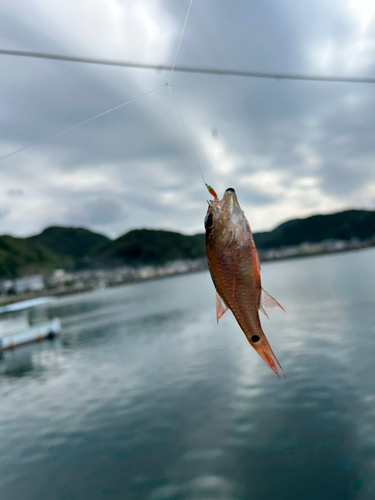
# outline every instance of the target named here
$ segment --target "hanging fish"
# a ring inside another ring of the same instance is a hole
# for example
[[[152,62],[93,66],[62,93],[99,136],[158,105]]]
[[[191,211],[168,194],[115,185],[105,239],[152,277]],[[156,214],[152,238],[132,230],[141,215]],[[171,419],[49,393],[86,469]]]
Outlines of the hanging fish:
[[[229,307],[251,345],[265,362],[275,373],[279,378],[279,372],[285,376],[282,368],[272,350],[262,329],[259,317],[259,309],[268,317],[264,307],[285,309],[261,287],[260,266],[259,260],[249,223],[240,206],[234,189],[228,188],[225,192],[222,200],[219,200],[213,188],[206,184],[208,189],[214,200],[209,202],[209,207],[205,218],[206,240],[206,247],[209,269],[216,291],[216,314],[218,322]]]

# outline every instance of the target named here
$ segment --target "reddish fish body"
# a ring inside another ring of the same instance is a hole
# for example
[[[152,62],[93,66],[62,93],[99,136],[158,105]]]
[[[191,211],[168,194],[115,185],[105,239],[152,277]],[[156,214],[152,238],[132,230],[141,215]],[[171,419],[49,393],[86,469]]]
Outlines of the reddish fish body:
[[[222,200],[210,201],[205,221],[206,235],[206,249],[210,273],[217,292],[216,303],[217,321],[223,315],[228,308],[232,311],[239,325],[245,334],[250,344],[273,371],[279,376],[279,372],[284,373],[263,332],[259,317],[259,308],[265,314],[264,307],[278,308],[283,309],[280,304],[262,289],[261,284],[259,259],[249,224],[239,204],[234,190],[230,187],[225,193]]]

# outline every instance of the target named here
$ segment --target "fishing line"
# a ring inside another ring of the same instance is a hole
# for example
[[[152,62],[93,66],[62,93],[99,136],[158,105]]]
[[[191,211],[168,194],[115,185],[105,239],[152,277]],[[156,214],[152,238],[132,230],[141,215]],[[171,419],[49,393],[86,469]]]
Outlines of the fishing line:
[[[123,107],[144,97],[150,94],[155,92],[166,85],[162,85],[158,87],[141,95],[134,98],[103,112],[70,127],[52,135],[41,139],[27,145],[4,156],[0,157],[0,162],[25,150],[31,147],[59,136],[65,133],[83,125],[92,121],[113,111]]]
[[[191,8],[193,1],[194,0],[190,0],[190,2],[185,19],[185,20],[181,34],[177,48],[175,56],[170,73],[169,78],[169,84],[173,83],[172,82],[172,77],[176,62],[177,58],[180,48],[181,44],[185,31]]]
[[[193,155],[201,175],[204,184],[206,184],[203,173],[201,168],[190,137],[181,113],[174,96],[171,88],[168,83],[166,85],[168,88],[171,98],[175,106],[181,121],[183,127],[185,131],[189,146]]]
[[[217,195],[214,189],[209,185],[205,181],[202,169],[200,165],[196,154],[189,134],[181,113],[174,96],[172,92],[172,90],[168,83],[166,85],[169,90],[172,100],[174,103],[176,107],[179,116],[187,137],[190,148],[194,157],[200,173],[202,178],[203,182],[207,188],[210,193],[214,198],[216,200],[218,199]]]
[[[94,120],[98,118],[138,100],[158,90],[163,87],[167,87],[169,91],[170,95],[178,114],[187,138],[188,143],[202,178],[203,182],[213,197],[217,200],[217,196],[213,188],[206,183],[204,177],[202,169],[200,165],[184,120],[172,91],[171,85],[173,74],[183,38],[189,17],[193,1],[194,0],[190,0],[185,19],[182,30],[177,47],[176,52],[169,76],[169,82],[132,99],[94,116],[54,134],[28,144],[25,146],[0,157],[0,162],[36,145],[57,137]]]
[[[217,200],[217,195],[213,188],[206,183],[204,177],[202,169],[199,163],[197,155],[195,151],[189,134],[182,115],[172,91],[171,87],[172,77],[175,66],[180,49],[181,44],[185,31],[190,12],[192,6],[193,0],[190,1],[185,19],[181,34],[173,63],[169,76],[169,81],[165,85],[168,89],[172,100],[175,106],[187,138],[188,143],[202,178],[203,182],[212,196]]]
[[[28,144],[27,145],[1,157],[0,158],[0,162],[17,154],[36,145],[57,137],[65,133],[92,121],[111,112],[116,110],[140,99],[156,91],[165,86],[168,87],[174,101],[169,82],[164,85],[162,85],[137,97],[125,102],[106,111],[98,114],[92,117],[59,132]],[[191,0],[188,8],[179,42],[177,48],[169,79],[171,83],[174,69],[184,33],[190,12],[193,0]],[[177,109],[179,113],[186,132],[187,132],[186,128],[183,122],[182,117],[175,102]],[[191,143],[190,144],[195,158],[196,156]],[[200,169],[197,159],[196,159],[199,169]],[[190,139],[187,133],[189,143]],[[203,179],[203,175],[201,171],[202,177]]]

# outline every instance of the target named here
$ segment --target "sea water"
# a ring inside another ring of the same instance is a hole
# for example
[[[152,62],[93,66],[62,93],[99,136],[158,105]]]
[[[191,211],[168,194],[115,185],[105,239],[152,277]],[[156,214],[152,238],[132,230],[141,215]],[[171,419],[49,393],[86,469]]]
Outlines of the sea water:
[[[62,298],[48,306],[48,314],[62,319],[62,335],[55,341],[32,345],[4,354],[0,362],[0,500],[128,500],[143,499],[258,500],[375,499],[375,249],[361,251],[264,264],[262,270],[263,287],[285,307],[286,314],[275,309],[262,321],[265,333],[287,376],[279,380],[252,349],[229,311],[216,325],[214,289],[208,272],[146,282]]]

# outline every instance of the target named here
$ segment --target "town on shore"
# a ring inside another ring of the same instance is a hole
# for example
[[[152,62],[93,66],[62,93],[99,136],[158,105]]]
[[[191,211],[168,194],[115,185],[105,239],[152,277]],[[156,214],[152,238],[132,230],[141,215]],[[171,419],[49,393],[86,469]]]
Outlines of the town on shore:
[[[106,269],[91,269],[75,271],[67,271],[61,268],[55,270],[51,273],[43,273],[20,277],[13,279],[0,279],[0,305],[21,301],[40,296],[56,296],[107,288],[135,282],[207,270],[207,263],[205,258],[197,258],[195,259],[180,259],[168,262],[163,265],[151,265],[131,266],[127,265]],[[319,243],[304,243],[297,245],[265,250],[258,250],[261,262],[273,261],[277,260],[326,254],[367,248],[375,245],[375,236],[364,241],[354,238],[348,240],[326,240]]]

